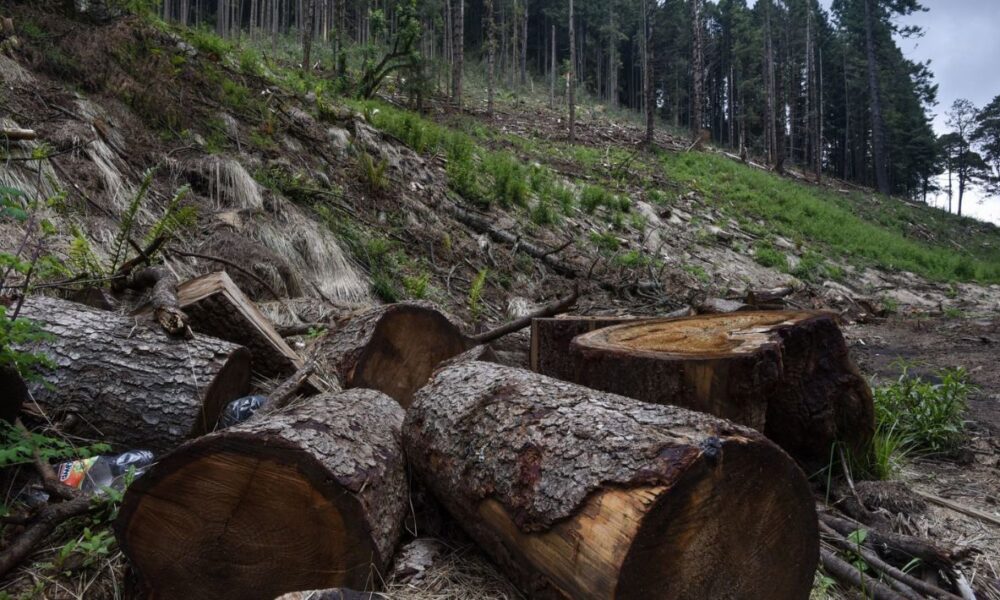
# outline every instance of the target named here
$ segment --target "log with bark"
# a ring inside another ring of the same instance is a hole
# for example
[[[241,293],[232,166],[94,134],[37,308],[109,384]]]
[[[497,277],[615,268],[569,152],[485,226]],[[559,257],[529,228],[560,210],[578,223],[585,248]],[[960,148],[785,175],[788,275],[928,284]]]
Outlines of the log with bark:
[[[372,389],[319,395],[279,412],[253,418],[234,427],[193,440],[163,458],[127,490],[115,528],[119,544],[140,577],[157,598],[270,599],[295,590],[341,587],[368,590],[381,579],[398,541],[407,504],[407,486],[401,442],[402,409],[394,400]]]
[[[251,352],[254,371],[265,377],[278,377],[295,371],[303,365],[302,359],[284,340],[252,300],[247,297],[225,272],[215,272],[185,282],[177,288],[177,304],[184,312],[193,331],[227,340],[244,346]],[[138,314],[150,314],[153,306],[146,306],[139,309]]]
[[[599,316],[566,315],[554,318],[534,318],[531,323],[530,366],[531,370],[560,379],[571,379],[574,369],[569,353],[570,344],[576,336],[606,327],[635,321],[638,317],[624,316]]]
[[[440,369],[416,395],[404,423],[404,443],[413,468],[454,517],[507,574],[531,596],[582,598],[807,598],[818,558],[817,517],[809,486],[796,464],[772,442],[751,429],[678,407],[642,403],[518,369],[472,360]]]
[[[20,315],[37,323],[48,334],[48,338],[31,346],[30,350],[47,354],[54,366],[43,373],[45,382],[32,382],[28,386],[34,400],[49,419],[58,420],[71,414],[78,415],[76,430],[65,432],[110,443],[121,448],[146,448],[157,453],[173,448],[186,438],[200,435],[213,429],[221,411],[228,402],[248,393],[250,384],[250,357],[245,348],[204,335],[190,341],[167,336],[158,326],[147,326],[131,318],[54,298],[35,296],[25,301]],[[6,404],[9,398],[3,397],[0,404]]]
[[[874,431],[874,413],[871,389],[850,358],[846,343],[832,316],[825,313],[769,311],[697,316],[678,319],[645,321],[606,328],[574,338],[569,351],[574,370],[566,379],[597,389],[616,393],[648,402],[677,405],[713,414],[762,431],[810,469],[828,464],[832,443],[838,440],[857,453],[866,452]]]
[[[354,316],[344,325],[321,338],[313,351],[323,371],[337,375],[344,388],[369,388],[381,391],[396,399],[404,408],[408,406],[413,393],[422,386],[440,363],[465,351],[466,342],[457,326],[439,311],[422,304],[401,303],[375,307]]]

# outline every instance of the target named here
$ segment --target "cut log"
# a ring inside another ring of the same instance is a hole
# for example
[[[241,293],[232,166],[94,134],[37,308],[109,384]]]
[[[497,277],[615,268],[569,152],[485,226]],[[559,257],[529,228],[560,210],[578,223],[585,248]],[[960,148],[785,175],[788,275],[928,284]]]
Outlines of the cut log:
[[[187,314],[190,327],[197,333],[212,336],[245,346],[251,352],[254,371],[265,377],[275,377],[286,376],[304,366],[302,359],[275,330],[269,320],[239,288],[225,272],[216,272],[184,282],[177,290],[178,305]],[[151,314],[152,306],[146,306],[139,309],[139,314]]]
[[[554,318],[541,318],[533,319],[531,325],[530,366],[531,370],[556,378],[570,380],[575,369],[569,355],[570,344],[576,336],[606,327],[636,321],[637,317],[625,316],[595,316],[565,315]]]
[[[27,400],[28,392],[26,385],[16,370],[9,368],[0,368],[0,398],[4,398],[0,403],[0,420],[13,424],[19,415],[23,403]]]
[[[810,469],[828,464],[832,442],[841,441],[858,454],[866,451],[874,432],[874,410],[870,388],[851,360],[843,337],[832,317],[826,313],[769,311],[700,316],[670,320],[655,320],[606,328],[573,339],[570,355],[576,369],[568,381],[654,403],[671,404],[713,414],[756,429],[764,433]]]
[[[374,390],[355,390],[317,396],[296,406],[191,441],[166,456],[127,489],[115,527],[118,542],[142,581],[158,599],[270,599],[295,590],[341,587],[369,590],[385,572],[400,535],[407,504],[407,488],[400,433],[404,412],[395,401]]]
[[[807,481],[794,462],[772,442],[752,430],[706,415],[676,407],[642,403],[513,368],[473,360],[440,369],[416,395],[404,423],[404,444],[415,471],[464,528],[514,581],[531,596],[599,599],[612,598],[808,598],[818,557],[817,516]]]
[[[29,389],[34,399],[49,418],[58,420],[69,414],[78,414],[78,428],[72,432],[83,437],[107,442],[123,449],[144,448],[158,453],[173,448],[185,439],[213,430],[220,412],[228,402],[248,393],[250,381],[250,357],[245,348],[204,335],[190,341],[169,337],[158,326],[148,327],[128,317],[53,298],[37,296],[26,300],[20,315],[39,324],[51,336],[30,349],[48,354],[55,366],[44,373],[45,383],[29,383]]]
[[[37,139],[37,134],[34,130],[18,128],[0,128],[0,138],[4,138],[11,141],[29,141]]]
[[[338,376],[344,388],[368,388],[382,391],[397,400],[404,408],[408,406],[413,393],[423,385],[440,363],[465,351],[466,343],[458,327],[439,311],[424,304],[401,303],[375,307],[353,317],[343,326],[321,338],[314,352],[322,370]]]

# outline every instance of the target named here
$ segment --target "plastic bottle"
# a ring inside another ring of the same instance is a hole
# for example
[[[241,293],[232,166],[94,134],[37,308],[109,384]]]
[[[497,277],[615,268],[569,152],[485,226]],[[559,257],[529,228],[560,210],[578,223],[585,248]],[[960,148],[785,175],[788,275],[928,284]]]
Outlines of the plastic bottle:
[[[255,395],[241,398],[232,401],[224,408],[218,422],[218,429],[224,429],[235,425],[248,419],[266,403],[267,398],[263,396]]]
[[[121,490],[125,487],[125,479],[130,469],[134,467],[136,477],[145,471],[154,459],[152,452],[145,450],[135,450],[116,455],[104,455],[63,463],[56,466],[56,472],[60,482],[68,486],[77,488],[86,493],[100,493],[106,488]]]

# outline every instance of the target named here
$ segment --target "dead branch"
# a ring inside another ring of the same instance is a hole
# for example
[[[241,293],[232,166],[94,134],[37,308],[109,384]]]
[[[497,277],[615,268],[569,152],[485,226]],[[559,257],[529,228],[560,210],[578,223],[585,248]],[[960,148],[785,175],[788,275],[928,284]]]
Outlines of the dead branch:
[[[284,338],[306,335],[313,331],[316,331],[328,328],[328,325],[323,323],[314,322],[282,327],[276,327],[275,329],[280,336]]]
[[[491,330],[468,338],[472,342],[478,345],[489,343],[504,336],[529,326],[533,319],[551,317],[566,312],[576,301],[579,297],[579,285],[575,284],[572,294],[564,298],[559,299],[535,312]]]
[[[0,137],[4,137],[12,141],[29,141],[37,139],[37,134],[34,130],[17,128],[0,128]]]
[[[916,558],[935,568],[948,569],[952,568],[956,559],[956,552],[943,549],[921,539],[911,536],[878,530],[854,520],[835,516],[821,509],[818,514],[821,521],[842,535],[848,535],[860,529],[867,532],[864,544],[883,555],[887,555],[904,563]]]
[[[844,585],[861,589],[866,593],[866,597],[870,597],[874,600],[907,600],[903,597],[887,585],[862,574],[858,568],[840,559],[832,552],[826,548],[820,548],[821,564],[828,573]]]
[[[939,496],[918,490],[913,490],[916,494],[938,505],[993,525],[1000,526],[1000,519],[980,510],[973,508]]]
[[[130,277],[126,285],[131,289],[142,290],[152,288],[151,302],[153,307],[154,318],[169,335],[192,337],[187,315],[180,309],[177,291],[179,282],[176,276],[164,265],[153,267],[148,267]]]
[[[92,497],[81,495],[74,499],[45,506],[36,516],[26,530],[13,540],[9,545],[0,555],[0,577],[4,576],[32,553],[36,546],[55,530],[58,525],[68,519],[84,515],[96,509],[100,504],[92,502]]]
[[[290,377],[276,388],[268,397],[266,401],[258,412],[269,410],[276,410],[285,407],[296,393],[305,385],[316,369],[316,363],[310,360],[299,369]]]
[[[920,600],[922,594],[932,598],[937,598],[943,600],[961,600],[959,597],[908,574],[885,562],[872,550],[863,545],[854,544],[838,532],[821,521],[819,522],[820,530],[827,539],[840,550],[859,554],[872,568],[881,573],[887,578],[889,584],[905,597],[915,600]]]

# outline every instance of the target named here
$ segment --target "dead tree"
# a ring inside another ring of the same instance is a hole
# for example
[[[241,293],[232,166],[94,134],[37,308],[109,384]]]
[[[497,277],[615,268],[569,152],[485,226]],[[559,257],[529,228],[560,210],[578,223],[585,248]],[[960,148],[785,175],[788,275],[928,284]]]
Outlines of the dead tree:
[[[44,373],[45,383],[35,382],[28,385],[33,398],[50,419],[57,419],[76,414],[77,429],[71,432],[126,448],[146,448],[156,452],[168,450],[186,439],[213,430],[220,412],[228,402],[248,393],[250,380],[250,356],[245,348],[203,335],[189,341],[168,336],[157,326],[150,326],[132,318],[53,298],[37,296],[26,299],[20,315],[40,325],[50,336],[30,349],[48,355],[54,365]],[[5,395],[0,403],[8,403]]]
[[[416,396],[404,423],[404,445],[414,469],[461,525],[529,595],[581,598],[807,598],[818,558],[817,516],[807,480],[792,460],[774,444],[753,431],[710,416],[675,407],[640,403],[517,369],[470,360],[441,369]]]
[[[159,598],[270,599],[290,591],[336,587],[370,589],[378,571],[384,573],[401,534],[408,493],[401,442],[402,409],[391,398],[370,389],[320,395],[280,412],[253,417],[249,421],[187,443],[165,457],[127,489],[115,527],[118,542],[143,582]]]

